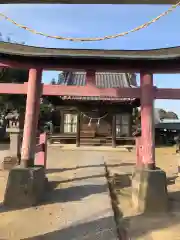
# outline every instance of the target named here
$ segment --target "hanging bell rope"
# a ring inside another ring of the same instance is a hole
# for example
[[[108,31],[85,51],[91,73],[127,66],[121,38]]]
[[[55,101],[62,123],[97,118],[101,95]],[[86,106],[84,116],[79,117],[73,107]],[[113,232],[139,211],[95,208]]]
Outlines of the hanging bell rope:
[[[161,18],[167,15],[177,8],[180,4],[180,1],[173,5],[169,8],[169,9],[158,16],[147,22],[143,24],[128,31],[120,33],[113,35],[109,35],[101,37],[87,38],[79,38],[67,37],[51,35],[46,33],[41,32],[24,25],[17,22],[3,13],[0,13],[0,16],[9,22],[15,25],[20,28],[30,32],[33,34],[40,35],[49,38],[60,40],[78,42],[85,42],[100,41],[122,37],[129,34],[133,32],[136,32],[142,29],[144,29],[146,28],[157,21]]]

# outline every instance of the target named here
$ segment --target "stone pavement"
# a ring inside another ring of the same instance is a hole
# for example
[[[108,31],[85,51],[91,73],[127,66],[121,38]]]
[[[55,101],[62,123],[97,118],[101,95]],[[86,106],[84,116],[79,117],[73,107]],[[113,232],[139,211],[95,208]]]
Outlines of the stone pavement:
[[[45,197],[44,203],[37,207],[13,211],[8,211],[0,206],[0,239],[51,239],[84,240],[99,239],[112,240],[116,239],[116,228],[111,207],[106,181],[104,175],[104,169],[103,162],[106,162],[112,174],[131,174],[135,163],[135,152],[106,151],[95,151],[96,147],[92,150],[86,151],[77,150],[69,151],[56,147],[48,147],[48,166],[47,175],[51,182],[51,186],[54,190],[48,193]],[[119,198],[119,206],[121,213],[121,225],[125,227],[131,237],[131,240],[180,240],[180,184],[175,184],[174,182],[177,175],[177,161],[179,157],[174,154],[175,150],[171,148],[158,148],[156,151],[156,157],[157,165],[166,171],[168,179],[168,189],[171,208],[168,214],[149,217],[139,216],[132,211],[131,198],[131,190],[128,178],[125,178],[126,186],[121,186]],[[0,199],[1,201],[6,178],[4,173],[0,172]]]
[[[9,211],[2,206],[0,208],[0,239],[48,239],[52,240],[56,239],[79,240],[91,240],[96,239],[109,240],[113,240],[117,239],[116,232],[116,226],[114,220],[114,216],[111,205],[107,183],[105,176],[104,161],[101,153],[95,152],[69,152],[50,148],[48,152],[48,163],[47,176],[51,183],[49,191],[46,195],[43,204],[37,207],[13,211]],[[2,184],[3,175],[1,171],[1,182]]]

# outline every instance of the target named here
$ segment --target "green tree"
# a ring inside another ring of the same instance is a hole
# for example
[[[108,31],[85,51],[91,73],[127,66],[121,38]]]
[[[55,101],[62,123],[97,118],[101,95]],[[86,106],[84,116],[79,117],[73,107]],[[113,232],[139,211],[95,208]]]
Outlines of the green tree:
[[[45,105],[52,106],[56,106],[61,105],[62,101],[60,97],[58,96],[44,96],[43,99],[45,101],[43,101]],[[52,78],[51,82],[49,83],[53,85],[58,85],[60,84],[59,79],[59,77],[57,82],[55,79],[56,78]]]
[[[27,81],[28,79],[28,71],[26,70],[16,69],[6,68],[8,69],[4,69],[3,72],[1,71],[0,83],[23,83]],[[9,107],[12,108],[18,108],[25,105],[26,97],[25,95],[19,95],[10,94],[6,95],[0,95],[0,105],[4,107],[5,108]]]
[[[171,111],[167,111],[169,112],[166,112],[166,119],[178,119],[178,115],[175,113]]]
[[[27,70],[19,69],[6,68],[2,68],[1,70],[0,68],[0,83],[23,83],[27,81],[28,81],[28,72]],[[0,107],[5,109],[10,108],[15,108],[17,109],[25,106],[26,96],[24,95],[11,95],[13,94],[6,95],[2,95],[1,93],[0,98]],[[5,41],[15,43],[10,37],[8,37],[4,40],[2,35],[0,32],[0,41]],[[21,44],[25,44],[24,42]]]
[[[58,80],[57,80],[54,78],[52,79],[50,83],[53,85],[60,85],[64,82],[65,78],[65,75],[63,71],[59,73],[58,76]]]
[[[57,84],[60,85],[64,82],[65,78],[64,72],[62,72],[58,75],[58,79]]]
[[[56,80],[53,78],[51,81],[52,86],[53,85],[56,85]]]
[[[133,121],[133,125],[135,125],[135,127],[138,123],[139,125],[140,119],[140,113],[137,107],[133,109],[132,117]]]

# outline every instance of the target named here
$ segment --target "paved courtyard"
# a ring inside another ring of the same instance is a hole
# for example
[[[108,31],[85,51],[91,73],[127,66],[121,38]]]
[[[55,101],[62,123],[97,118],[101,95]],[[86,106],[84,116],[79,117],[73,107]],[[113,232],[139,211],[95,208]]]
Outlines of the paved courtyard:
[[[50,188],[45,197],[44,201],[40,206],[27,209],[13,211],[9,211],[2,206],[0,209],[0,239],[53,239],[83,240],[98,239],[113,240],[117,239],[116,226],[114,220],[114,215],[111,206],[111,202],[109,196],[109,192],[107,182],[105,175],[104,160],[101,153],[82,151],[84,152],[74,152],[66,151],[64,152],[58,148],[49,148],[48,155],[48,166],[47,175],[50,182]],[[3,194],[5,183],[4,173],[1,171],[1,202],[3,199]]]
[[[111,174],[131,173],[133,169],[135,161],[135,152],[119,151],[113,151],[107,149],[103,151],[91,151],[94,149],[82,150],[61,150],[58,146],[48,147],[48,164],[47,175],[50,182],[50,188],[45,197],[44,201],[40,206],[27,209],[13,211],[9,211],[2,206],[0,208],[0,239],[58,239],[79,240],[88,239],[86,240],[96,239],[113,240],[117,239],[116,234],[116,227],[110,201],[106,178],[105,179],[104,161],[109,167]],[[121,189],[119,197],[119,206],[122,216],[120,221],[122,225],[127,231],[132,240],[150,240],[169,239],[176,240],[180,239],[180,194],[179,190],[180,186],[173,183],[177,175],[177,161],[178,157],[174,153],[174,149],[168,148],[162,148],[156,150],[157,165],[167,171],[169,196],[172,207],[170,212],[166,214],[148,218],[143,216],[138,216],[133,212],[130,199],[131,190],[129,186]],[[0,172],[0,200],[2,203],[4,189],[6,178],[4,172]],[[0,153],[5,154],[6,149]]]

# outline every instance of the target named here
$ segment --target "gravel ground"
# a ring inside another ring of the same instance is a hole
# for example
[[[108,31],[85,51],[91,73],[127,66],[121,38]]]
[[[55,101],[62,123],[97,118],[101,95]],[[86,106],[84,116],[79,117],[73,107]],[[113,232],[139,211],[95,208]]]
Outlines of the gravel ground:
[[[119,190],[118,195],[119,208],[121,217],[121,223],[126,230],[131,240],[179,240],[180,238],[180,183],[176,182],[177,178],[177,161],[180,156],[175,155],[175,148],[160,148],[156,150],[156,160],[157,166],[166,171],[167,177],[170,208],[169,212],[165,214],[155,214],[149,217],[141,215],[137,215],[133,210],[131,203],[131,186],[129,183],[128,174],[131,174],[134,166],[133,164],[135,161],[135,154],[131,153],[122,154],[114,153],[110,155],[106,159],[106,161],[109,165],[109,169],[112,175],[117,174],[123,176],[127,176],[122,180],[125,184],[124,186],[120,186]],[[121,162],[118,157],[118,156],[120,156]]]
[[[116,239],[116,230],[107,187],[106,180],[104,176],[104,169],[103,162],[106,162],[112,174],[122,174],[126,173],[131,174],[134,167],[135,159],[135,152],[110,151],[105,150],[92,152],[93,148],[87,151],[75,150],[64,151],[56,146],[50,146],[48,152],[48,166],[47,175],[54,190],[46,195],[46,198],[43,204],[37,207],[15,211],[6,211],[2,206],[0,209],[0,239],[66,239],[70,240],[97,239],[113,240]],[[133,211],[131,205],[131,187],[125,187],[121,190],[121,194],[119,199],[122,218],[122,222],[131,237],[131,240],[180,240],[180,184],[174,182],[177,176],[177,161],[180,156],[176,156],[174,148],[160,148],[156,150],[156,158],[157,166],[165,170],[168,178],[168,188],[170,201],[172,206],[171,211],[167,214],[149,217],[137,216]],[[6,181],[7,174],[0,171],[0,199],[2,202],[4,188]]]
[[[71,152],[58,150],[58,148],[50,148],[48,152],[48,165],[47,174],[51,187],[53,191],[47,192],[44,202],[40,206],[27,209],[12,211],[8,211],[1,206],[0,209],[0,239],[55,239],[82,240],[86,239],[89,240],[94,239],[113,240],[117,239],[116,226],[114,220],[114,216],[111,205],[107,183],[105,176],[104,160],[101,153],[91,152]],[[3,199],[3,193],[7,175],[5,172],[1,172],[0,177],[1,202]]]

